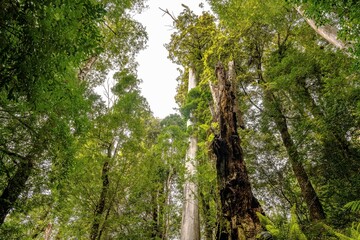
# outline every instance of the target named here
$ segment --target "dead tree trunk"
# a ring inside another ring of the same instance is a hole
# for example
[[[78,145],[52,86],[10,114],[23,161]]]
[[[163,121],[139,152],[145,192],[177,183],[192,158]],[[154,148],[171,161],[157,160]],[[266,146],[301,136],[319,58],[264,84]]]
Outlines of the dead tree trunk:
[[[217,113],[220,129],[220,133],[215,138],[212,144],[212,148],[216,156],[216,164],[221,203],[222,207],[223,227],[220,228],[222,232],[218,234],[217,239],[225,240],[256,239],[256,236],[262,229],[260,222],[256,214],[263,212],[259,203],[253,194],[242,152],[238,130],[239,124],[237,115],[239,111],[236,107],[236,97],[232,88],[231,79],[231,74],[227,74],[223,65],[219,63],[216,68],[216,74],[218,81],[218,94],[214,94],[219,98],[214,102],[218,103]]]

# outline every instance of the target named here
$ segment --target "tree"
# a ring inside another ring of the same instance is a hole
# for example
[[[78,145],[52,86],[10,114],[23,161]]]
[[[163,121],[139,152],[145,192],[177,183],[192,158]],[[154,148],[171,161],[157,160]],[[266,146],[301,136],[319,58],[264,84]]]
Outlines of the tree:
[[[45,1],[33,3],[21,1],[16,2],[4,1],[1,13],[2,30],[0,38],[3,43],[1,47],[1,58],[2,66],[0,71],[1,81],[1,117],[4,123],[1,128],[1,163],[3,167],[1,173],[0,224],[3,224],[5,218],[11,210],[15,208],[15,203],[25,191],[29,180],[34,172],[42,169],[48,173],[54,173],[53,177],[66,171],[68,163],[65,159],[70,159],[73,153],[72,142],[76,136],[78,130],[84,125],[85,113],[89,106],[83,96],[85,85],[77,81],[76,74],[76,68],[89,53],[98,51],[97,46],[101,39],[97,24],[104,15],[103,9],[96,3],[85,1],[76,1],[64,4],[55,4]],[[76,21],[81,18],[81,22]]]
[[[329,181],[333,193],[337,184],[346,182],[349,189],[357,186],[357,177],[347,168],[357,169],[354,158],[358,153],[358,145],[356,139],[357,105],[357,98],[353,95],[356,91],[357,73],[349,67],[353,59],[340,51],[335,51],[334,47],[321,38],[300,19],[292,6],[279,1],[276,6],[273,2],[245,1],[210,1],[225,29],[229,32],[227,39],[235,38],[232,54],[236,56],[238,76],[243,93],[243,99],[247,102],[248,110],[245,110],[245,119],[251,119],[250,130],[246,130],[257,137],[249,135],[245,138],[251,145],[251,154],[256,161],[250,164],[254,171],[261,170],[256,176],[262,181],[255,185],[265,186],[263,180],[276,184],[270,189],[279,189],[278,196],[284,199],[290,206],[296,203],[297,192],[301,190],[303,196],[310,190],[301,189],[300,172],[306,173],[307,179],[311,181],[315,194],[307,200],[307,211],[312,219],[323,219],[326,211],[329,220],[344,227],[345,222],[335,221],[333,213],[338,221],[342,219],[335,213],[342,210],[334,206],[342,202],[341,197],[335,200],[335,195],[356,200],[348,194],[354,191],[343,190],[341,194],[333,194],[328,191]],[[288,164],[294,168],[294,159],[303,166],[293,171],[299,180],[299,187],[294,187],[292,174],[284,173],[283,169],[289,169]],[[297,209],[299,219],[303,225],[307,222],[300,202]],[[323,200],[314,205],[313,199]],[[309,208],[317,206],[318,210],[313,211]],[[250,149],[244,144],[245,150]],[[345,169],[339,172],[338,168]]]
[[[136,191],[124,194],[128,188],[134,189],[144,182],[137,183],[134,179],[138,178],[141,171],[142,160],[137,158],[145,156],[144,144],[145,124],[150,114],[146,101],[141,95],[138,87],[139,81],[131,72],[124,71],[115,73],[114,77],[117,81],[111,92],[115,95],[113,104],[108,107],[103,106],[100,113],[95,111],[94,116],[93,127],[82,145],[82,149],[77,154],[77,162],[68,178],[64,193],[65,199],[61,199],[60,203],[67,206],[58,213],[61,218],[60,224],[55,226],[58,237],[65,238],[80,236],[86,236],[91,239],[98,239],[105,238],[109,235],[116,235],[123,224],[116,224],[115,219],[125,219],[129,206],[127,198],[133,198],[132,194],[139,194]],[[80,184],[73,184],[76,180]],[[76,231],[70,231],[75,227]],[[70,208],[71,212],[66,211]]]
[[[153,186],[150,191],[152,191],[153,223],[154,226],[153,231],[152,238],[167,239],[181,237],[181,216],[182,210],[178,203],[183,200],[183,183],[189,180],[184,179],[184,159],[188,145],[186,129],[186,124],[183,118],[176,114],[173,114],[168,116],[160,121],[159,131],[155,137],[149,137],[149,145],[152,147],[148,157],[148,163],[146,168],[153,180],[151,182]]]
[[[200,75],[202,67],[202,57],[205,50],[210,45],[210,36],[206,33],[214,27],[213,19],[211,15],[205,14],[199,17],[194,14],[188,7],[184,6],[184,11],[176,19],[173,17],[175,26],[178,31],[172,34],[171,42],[167,46],[169,53],[169,57],[176,63],[181,64],[184,68],[188,68],[188,79],[181,83],[182,87],[181,91],[178,91],[178,96],[185,95],[185,87],[187,84],[187,95],[189,96],[196,92],[196,88],[198,81],[197,76]],[[179,104],[183,107],[183,112],[188,119],[188,125],[191,135],[189,138],[189,148],[187,154],[185,166],[187,170],[186,179],[184,189],[184,204],[181,239],[200,239],[200,227],[198,203],[198,188],[195,180],[197,164],[196,156],[198,141],[196,131],[193,130],[200,120],[198,115],[193,111],[194,107],[194,102],[188,97],[184,97]]]
[[[295,0],[296,1],[288,1],[293,3],[300,14],[305,17],[306,20],[313,29],[335,46],[341,49],[350,50],[354,56],[359,57],[359,29],[356,27],[359,23],[360,16],[358,10],[359,6],[359,2],[339,1],[328,1],[324,2]]]
[[[212,146],[214,152],[216,156],[216,164],[220,193],[223,222],[224,226],[219,234],[219,239],[255,239],[262,229],[257,213],[264,214],[258,201],[253,195],[247,171],[243,157],[243,153],[240,144],[240,138],[238,132],[239,126],[236,105],[236,97],[234,94],[231,77],[231,72],[233,68],[229,67],[229,73],[226,73],[223,65],[220,62],[216,67],[216,75],[218,79],[218,87],[219,91],[217,95],[219,126],[220,128],[219,135],[215,136]]]
[[[358,91],[354,85],[356,77],[348,67],[352,60],[340,53],[335,53],[331,50],[319,48],[317,44],[307,39],[306,51],[299,51],[290,46],[286,49],[286,53],[279,64],[267,67],[269,77],[277,79],[271,87],[276,91],[280,91],[287,95],[297,113],[286,112],[287,119],[297,130],[293,131],[294,139],[298,139],[305,148],[299,147],[299,151],[315,164],[313,170],[317,172],[316,176],[313,180],[316,185],[322,186],[332,183],[332,193],[340,191],[342,196],[348,196],[344,198],[355,200],[354,196],[350,196],[353,190],[344,190],[344,182],[349,182],[345,176],[351,176],[354,180],[349,186],[356,186],[356,178],[350,169],[357,168],[354,160],[358,153],[350,129],[356,126],[356,117],[349,112],[355,112],[356,104],[352,101],[358,101],[351,96]],[[339,199],[333,202],[324,188],[319,194],[327,197],[327,201],[324,207],[331,213],[330,218],[334,219],[332,215],[338,212],[337,208],[347,203]],[[336,187],[337,183],[342,182],[342,189]],[[340,175],[337,170],[341,165],[342,171]],[[326,184],[321,173],[326,175]],[[336,86],[336,91],[329,90]],[[271,59],[273,65],[277,60]],[[297,41],[303,41],[298,36]],[[337,179],[332,182],[330,179]],[[351,79],[347,76],[352,75]]]
[[[242,171],[238,176],[236,173],[238,164],[233,164],[225,165],[221,168],[217,167],[219,187],[222,207],[221,218],[224,222],[217,235],[222,239],[238,238],[247,236],[254,239],[256,235],[261,229],[260,223],[255,213],[257,211],[261,211],[260,206],[252,194],[247,172],[244,168],[244,162],[241,154],[239,161],[237,153],[235,162],[240,163]],[[204,75],[204,61],[211,59],[203,57],[213,51],[213,44],[216,39],[216,33],[220,30],[217,30],[211,17],[206,13],[199,17],[198,23],[193,26],[189,25],[178,34],[183,38],[177,38],[178,36],[174,34],[173,41],[170,46],[176,46],[175,51],[171,48],[169,49],[174,56],[178,59],[180,63],[189,61],[187,59],[195,59],[193,64],[198,69],[200,76]],[[212,119],[206,120],[203,108],[203,105],[207,105],[207,110],[210,114],[209,102],[211,101],[211,94],[209,99],[202,99],[198,98],[203,94],[194,90],[188,94],[182,109],[187,112],[191,109],[196,109],[193,113],[196,118],[197,122],[203,125],[210,124]],[[241,195],[241,191],[235,191],[231,196],[223,193],[233,187],[241,188],[243,184],[238,184],[236,180],[230,188],[226,185],[233,176],[240,178],[246,182],[244,188],[247,192]],[[235,115],[239,113],[238,107],[231,105],[235,102],[228,102],[227,106],[223,108],[222,117],[231,115],[229,108],[234,108]],[[220,129],[226,128],[227,124],[235,124],[231,131],[237,131],[237,127],[244,124],[237,119],[230,123],[221,121],[219,125]],[[218,155],[217,163],[231,161],[232,157],[227,158],[226,150],[222,149],[223,153]],[[210,94],[209,83],[200,78],[201,85],[199,87]],[[194,46],[189,40],[194,41],[196,38],[195,43],[204,43],[199,47]],[[242,200],[245,204],[237,204],[230,199]],[[215,104],[220,102],[218,98],[212,100]],[[215,105],[211,108],[216,111],[219,107]],[[250,218],[253,223],[245,224]],[[229,95],[230,93],[222,93],[217,95]],[[220,87],[224,88],[225,81]],[[225,174],[228,172],[234,173],[235,175],[231,174]],[[190,55],[185,52],[194,53]],[[249,215],[244,213],[249,211]],[[178,44],[173,45],[174,41]],[[231,133],[226,135],[230,137]],[[228,210],[233,207],[232,211]],[[254,203],[252,207],[250,203]]]
[[[247,6],[239,6],[236,1],[228,2],[228,6],[219,6],[219,12],[226,20],[233,21],[239,15],[244,16],[243,25],[238,27],[242,30],[235,30],[242,33],[238,36],[243,40],[243,51],[247,51],[251,57],[251,61],[247,63],[256,71],[253,75],[257,78],[260,84],[264,84],[263,93],[263,98],[264,106],[273,120],[281,136],[282,142],[287,150],[292,168],[300,186],[303,195],[307,201],[309,208],[317,206],[315,209],[309,209],[309,213],[314,214],[314,219],[323,219],[324,215],[320,201],[316,201],[317,205],[313,205],[313,200],[318,198],[299,159],[300,155],[297,151],[289,132],[287,123],[278,101],[273,92],[270,91],[263,77],[262,72],[269,67],[265,66],[266,62],[266,51],[267,47],[275,49],[281,59],[283,49],[286,49],[292,22],[292,16],[289,14],[287,21],[279,22],[281,10],[272,9],[269,3],[264,7],[254,16],[248,13],[251,7],[260,7],[258,2],[254,1],[249,1]],[[240,10],[236,12],[232,11],[228,13],[223,12],[230,6],[234,6]],[[271,43],[277,34],[277,45]],[[260,14],[268,16],[263,19],[258,18]],[[270,66],[273,63],[269,61]],[[252,76],[251,72],[248,76]],[[215,2],[215,7],[218,7]],[[279,47],[276,50],[275,46]]]
[[[0,16],[2,20],[0,37],[3,43],[0,57],[2,64],[0,71],[1,77],[1,118],[5,120],[1,128],[1,161],[0,180],[1,196],[0,219],[1,225],[7,215],[9,222],[1,229],[14,235],[13,227],[17,227],[16,233],[20,236],[28,227],[31,234],[38,235],[48,226],[44,222],[54,219],[55,210],[42,208],[40,204],[53,206],[59,210],[57,201],[65,181],[74,163],[74,157],[83,138],[87,137],[85,133],[89,128],[89,120],[92,104],[95,109],[97,97],[92,93],[91,87],[102,81],[101,77],[116,61],[122,69],[127,66],[134,68],[134,54],[143,47],[146,36],[141,25],[131,20],[127,10],[133,8],[140,10],[143,6],[141,1],[116,1],[96,2],[79,0],[72,2],[41,1],[36,3],[25,1],[4,1]],[[23,225],[15,224],[30,216],[35,220]],[[89,81],[88,73],[92,69],[92,77]],[[97,61],[96,72],[92,66]],[[117,33],[123,31],[122,35]]]
[[[197,183],[195,183],[193,179],[196,174],[197,162],[196,164],[197,141],[197,137],[192,134],[189,138],[189,147],[187,152],[185,161],[186,175],[186,180],[184,186],[184,201],[182,222],[181,231],[181,239],[192,239],[196,240],[200,239],[200,225],[198,203],[198,190]],[[188,88],[190,92],[196,86],[196,77],[194,69],[190,67],[189,71],[189,75]],[[193,123],[192,117],[190,112],[190,118],[187,123],[188,127],[192,127]]]

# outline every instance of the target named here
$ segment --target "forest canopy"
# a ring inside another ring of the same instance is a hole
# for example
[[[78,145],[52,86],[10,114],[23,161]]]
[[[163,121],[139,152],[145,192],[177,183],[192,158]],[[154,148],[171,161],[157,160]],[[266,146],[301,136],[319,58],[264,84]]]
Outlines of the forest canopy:
[[[178,105],[178,112],[161,119],[155,117],[141,92],[136,57],[146,46],[148,37],[145,27],[133,17],[145,10],[148,2],[140,0],[1,0],[0,16],[0,239],[180,239],[184,240],[297,239],[359,239],[360,235],[360,34],[360,4],[356,1],[265,0],[207,0],[211,10],[196,14],[187,5],[177,17],[168,9],[161,9],[160,13],[173,20],[173,31],[169,42],[165,44],[169,59],[179,67],[175,100]],[[104,95],[96,90],[99,86],[105,89]]]

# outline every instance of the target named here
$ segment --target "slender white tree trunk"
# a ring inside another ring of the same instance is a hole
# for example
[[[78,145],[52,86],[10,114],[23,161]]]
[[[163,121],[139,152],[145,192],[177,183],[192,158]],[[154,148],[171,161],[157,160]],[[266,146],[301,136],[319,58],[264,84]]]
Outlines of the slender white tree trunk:
[[[183,211],[181,229],[181,240],[200,240],[200,232],[199,215],[197,193],[198,189],[196,184],[193,178],[196,173],[196,166],[197,138],[194,136],[190,136],[189,141],[189,147],[186,156],[186,160],[185,164],[186,170],[186,179],[184,189],[184,196]],[[189,91],[196,86],[196,78],[194,69],[190,68],[189,71],[189,76],[188,91]],[[194,124],[189,118],[187,125],[188,127]]]
[[[344,43],[342,40],[338,39],[337,30],[335,27],[329,25],[323,26],[316,26],[316,25],[315,21],[306,17],[303,10],[299,7],[296,7],[297,12],[303,17],[306,21],[317,33],[334,46],[340,49],[344,49],[347,50],[351,45]]]

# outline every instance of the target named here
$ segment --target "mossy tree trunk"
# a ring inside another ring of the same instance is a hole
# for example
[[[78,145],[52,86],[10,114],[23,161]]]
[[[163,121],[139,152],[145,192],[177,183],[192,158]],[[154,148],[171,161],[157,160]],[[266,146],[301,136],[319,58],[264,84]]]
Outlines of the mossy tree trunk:
[[[302,194],[307,206],[310,215],[310,219],[314,221],[325,219],[325,214],[322,205],[318,196],[313,186],[303,165],[301,157],[293,140],[289,132],[286,118],[282,112],[281,106],[279,102],[271,91],[265,89],[265,102],[271,109],[272,116],[277,128],[280,133],[282,141],[287,151],[290,163],[294,174],[300,187]]]

